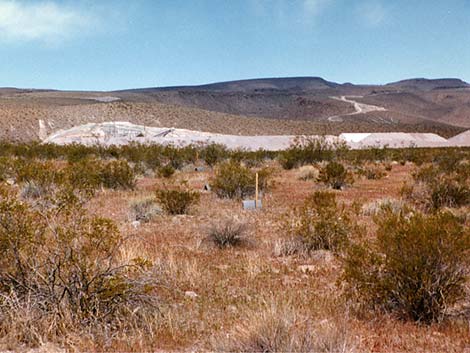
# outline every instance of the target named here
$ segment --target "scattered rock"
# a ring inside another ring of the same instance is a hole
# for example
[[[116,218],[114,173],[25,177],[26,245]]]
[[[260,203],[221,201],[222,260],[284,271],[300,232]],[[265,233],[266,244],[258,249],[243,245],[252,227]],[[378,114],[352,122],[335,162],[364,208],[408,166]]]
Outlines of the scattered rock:
[[[313,260],[322,262],[329,263],[333,262],[335,258],[332,252],[327,250],[317,250],[313,252],[312,252],[311,256]]]
[[[297,267],[298,270],[303,273],[310,273],[315,271],[316,267],[317,266],[311,265],[302,265]]]
[[[198,296],[198,294],[193,291],[186,291],[185,293],[185,297],[187,297],[193,299],[197,298]]]
[[[219,265],[214,267],[221,271],[224,271],[230,268],[229,267],[228,265]]]

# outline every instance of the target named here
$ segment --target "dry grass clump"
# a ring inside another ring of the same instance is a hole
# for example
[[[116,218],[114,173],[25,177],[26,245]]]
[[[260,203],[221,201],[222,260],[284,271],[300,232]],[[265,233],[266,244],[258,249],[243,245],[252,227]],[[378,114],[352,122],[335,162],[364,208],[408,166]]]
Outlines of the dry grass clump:
[[[401,318],[426,323],[436,322],[442,318],[446,310],[465,296],[465,284],[467,280],[470,249],[470,229],[464,226],[457,217],[447,212],[425,215],[418,212],[412,213],[407,211],[395,212],[390,207],[383,210],[381,215],[376,218],[378,228],[376,241],[353,245],[348,250],[345,259],[343,280],[348,284],[350,296],[374,310],[392,312]]]
[[[357,172],[358,175],[363,176],[368,180],[379,180],[387,176],[387,173],[378,166],[376,165],[372,165],[374,166],[366,166],[362,168],[359,168]]]
[[[299,238],[293,237],[284,238],[278,239],[274,242],[273,247],[273,256],[278,257],[293,256],[297,256],[308,255],[308,250],[303,242]]]
[[[345,329],[334,322],[327,320],[320,322],[314,322],[304,315],[299,314],[288,304],[279,305],[275,303],[265,304],[258,310],[244,312],[245,319],[230,332],[213,338],[211,348],[218,352],[325,352],[338,353],[356,351]]]
[[[215,222],[208,227],[207,231],[207,235],[204,240],[204,243],[208,243],[212,244],[220,249],[235,247],[246,246],[251,244],[252,242],[248,235],[248,227],[247,223],[231,219],[227,219],[219,222]]]
[[[395,213],[400,212],[404,208],[405,204],[402,200],[395,199],[391,198],[383,198],[363,205],[361,208],[361,213],[366,216],[376,216],[385,209],[391,209]]]
[[[149,222],[157,216],[163,213],[163,210],[157,205],[154,197],[146,197],[138,199],[132,200],[130,203],[130,207],[132,220],[147,223]]]

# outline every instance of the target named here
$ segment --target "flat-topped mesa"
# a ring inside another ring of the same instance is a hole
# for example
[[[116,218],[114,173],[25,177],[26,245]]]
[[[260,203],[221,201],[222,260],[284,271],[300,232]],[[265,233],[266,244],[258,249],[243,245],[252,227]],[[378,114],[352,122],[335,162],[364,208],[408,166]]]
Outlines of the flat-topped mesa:
[[[118,122],[91,123],[74,127],[70,129],[57,131],[45,139],[43,143],[53,143],[62,145],[75,143],[87,145],[124,145],[132,143],[172,145],[181,147],[196,144],[222,144],[231,149],[239,149],[256,150],[261,149],[274,151],[288,149],[299,137],[292,135],[286,135],[246,136],[221,134],[183,129],[137,125],[127,122]],[[403,148],[410,147],[437,147],[470,146],[470,132],[464,133],[449,140],[432,133],[413,133],[392,132],[388,133],[344,133],[339,136],[308,136],[308,138],[323,138],[332,143],[346,143],[350,148],[357,149],[375,147]]]

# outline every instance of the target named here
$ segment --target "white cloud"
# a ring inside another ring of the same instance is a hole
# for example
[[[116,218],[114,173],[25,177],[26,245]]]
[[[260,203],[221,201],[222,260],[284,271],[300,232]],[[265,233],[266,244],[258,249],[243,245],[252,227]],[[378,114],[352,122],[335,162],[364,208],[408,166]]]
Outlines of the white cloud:
[[[387,18],[388,12],[382,2],[375,0],[370,0],[372,1],[367,1],[360,4],[357,8],[357,13],[359,18],[364,25],[371,27],[375,27],[380,25],[386,22]]]
[[[0,40],[7,41],[39,41],[52,43],[66,39],[83,31],[92,26],[95,20],[92,16],[77,8],[64,6],[51,1],[31,2],[12,0],[0,0]]]

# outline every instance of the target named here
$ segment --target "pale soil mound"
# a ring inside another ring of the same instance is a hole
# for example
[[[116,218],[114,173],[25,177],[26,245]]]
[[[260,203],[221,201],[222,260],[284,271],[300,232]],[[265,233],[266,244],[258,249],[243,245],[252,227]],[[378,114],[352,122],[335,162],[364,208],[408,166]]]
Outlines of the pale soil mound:
[[[470,130],[468,130],[454,137],[449,139],[448,141],[450,145],[458,147],[463,146],[470,146]]]
[[[61,130],[49,136],[44,142],[64,145],[65,144],[77,143],[87,145],[123,145],[135,142],[146,144],[158,144],[180,146],[185,146],[193,144],[222,144],[231,149],[239,149],[256,150],[260,149],[269,150],[284,150],[291,146],[296,138],[296,135],[275,135],[253,136],[229,135],[183,129],[158,127],[150,127],[141,125],[137,125],[127,122],[106,122],[104,123],[91,123],[74,127],[66,130]],[[327,140],[333,142],[339,139],[334,136],[326,136]]]

